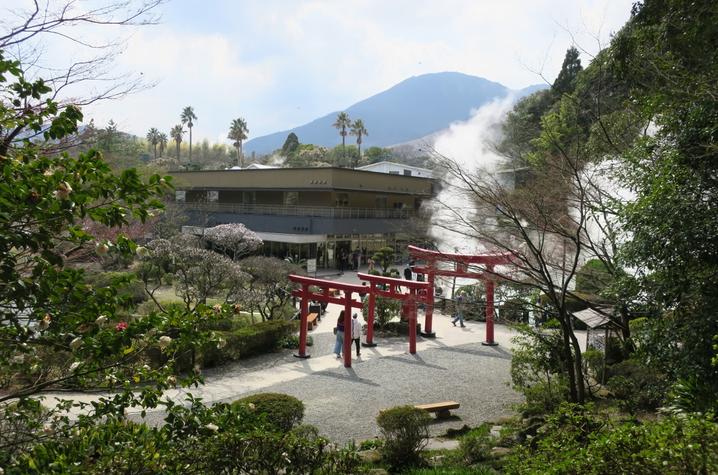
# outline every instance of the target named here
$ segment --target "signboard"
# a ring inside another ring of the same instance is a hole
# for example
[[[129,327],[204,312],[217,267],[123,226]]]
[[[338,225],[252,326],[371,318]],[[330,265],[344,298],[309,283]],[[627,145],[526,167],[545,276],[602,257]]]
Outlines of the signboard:
[[[307,259],[306,263],[307,265],[307,272],[310,273],[316,273],[317,263],[316,257],[315,259]]]

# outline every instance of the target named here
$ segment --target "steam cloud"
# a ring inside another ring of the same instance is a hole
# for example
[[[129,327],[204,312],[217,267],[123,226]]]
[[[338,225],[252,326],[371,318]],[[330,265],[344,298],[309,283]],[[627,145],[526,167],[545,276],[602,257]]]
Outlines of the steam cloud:
[[[446,157],[454,161],[467,171],[493,174],[505,160],[492,150],[491,144],[497,142],[501,135],[501,125],[506,115],[512,108],[515,102],[515,97],[510,95],[502,99],[493,101],[474,111],[468,121],[454,123],[443,133],[436,138],[433,148],[438,155]],[[464,216],[469,216],[475,208],[467,197],[460,192],[456,178],[448,175],[437,200],[440,204],[434,206],[432,214],[432,225],[429,234],[442,252],[452,252],[472,253],[484,251],[484,247],[477,241],[469,239],[466,235],[448,230],[440,224],[455,221],[455,215],[450,210],[458,211]]]

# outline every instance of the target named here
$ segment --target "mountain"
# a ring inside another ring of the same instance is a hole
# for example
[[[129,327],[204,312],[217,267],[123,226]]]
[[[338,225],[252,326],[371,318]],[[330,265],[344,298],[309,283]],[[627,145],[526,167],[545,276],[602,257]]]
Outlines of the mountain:
[[[512,92],[522,97],[543,87],[536,85],[515,92],[498,83],[482,78],[455,72],[441,72],[411,77],[384,91],[359,102],[345,109],[352,120],[361,118],[370,134],[363,141],[363,148],[374,146],[388,146],[412,141],[447,128],[452,122],[467,120],[471,111],[496,98],[501,98]],[[294,131],[300,142],[332,147],[341,143],[341,138],[333,126],[338,110],[301,126],[252,139],[244,144],[245,153],[265,154],[281,148],[288,134]],[[354,143],[353,137],[347,137],[347,143]]]

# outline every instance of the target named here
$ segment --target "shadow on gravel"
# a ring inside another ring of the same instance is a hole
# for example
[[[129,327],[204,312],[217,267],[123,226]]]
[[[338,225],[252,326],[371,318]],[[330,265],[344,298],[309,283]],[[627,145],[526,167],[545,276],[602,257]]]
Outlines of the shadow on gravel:
[[[382,359],[395,361],[407,364],[417,365],[435,369],[443,370],[447,370],[446,367],[425,362],[418,354],[413,355],[395,356],[386,356]]]
[[[341,380],[349,382],[354,382],[371,386],[379,387],[380,385],[368,379],[358,377],[355,371],[351,368],[344,368],[347,374],[343,374],[329,371],[304,371],[310,376],[323,376]]]
[[[489,347],[489,346],[479,349],[475,349],[460,347],[453,347],[441,344],[440,342],[437,342],[437,348],[435,349],[479,356],[483,356],[508,360],[511,360],[512,356],[510,352],[498,346]]]

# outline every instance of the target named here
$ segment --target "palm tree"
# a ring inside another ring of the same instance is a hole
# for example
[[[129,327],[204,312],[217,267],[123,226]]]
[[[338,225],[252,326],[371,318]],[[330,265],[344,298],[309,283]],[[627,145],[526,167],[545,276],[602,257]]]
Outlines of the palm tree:
[[[357,119],[351,126],[350,134],[357,137],[356,141],[358,146],[358,157],[357,161],[361,160],[361,151],[362,137],[369,135],[361,119]],[[357,167],[355,162],[352,168]]]
[[[180,145],[183,139],[184,130],[182,125],[178,124],[173,127],[170,131],[170,135],[176,143],[176,156],[179,163],[180,157]]]
[[[343,154],[345,158],[345,140],[347,133],[347,128],[351,125],[351,121],[348,114],[345,112],[340,112],[337,117],[336,121],[333,125],[333,127],[337,128],[342,138],[342,144]]]
[[[234,141],[234,146],[237,147],[237,162],[240,167],[244,168],[244,163],[242,151],[242,143],[248,136],[248,129],[246,121],[242,118],[237,118],[232,121],[229,132],[228,138]]]
[[[160,150],[160,157],[162,157],[165,149],[168,143],[168,138],[167,134],[163,133],[159,133],[158,139]]]
[[[195,114],[192,106],[188,106],[183,109],[181,116],[181,120],[182,124],[187,124],[189,131],[189,156],[188,163],[191,163],[192,157],[192,128],[197,118]]]
[[[157,128],[152,127],[148,132],[146,136],[148,143],[152,148],[154,153],[154,158],[157,159],[157,145],[159,142],[159,136],[160,134]]]

